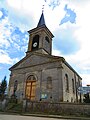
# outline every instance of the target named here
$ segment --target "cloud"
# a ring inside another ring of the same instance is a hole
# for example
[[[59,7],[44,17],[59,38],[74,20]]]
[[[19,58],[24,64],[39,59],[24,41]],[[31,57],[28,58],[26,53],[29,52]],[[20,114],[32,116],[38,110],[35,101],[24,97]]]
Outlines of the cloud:
[[[3,8],[1,8],[0,11],[0,20],[4,19],[7,15],[7,11]]]
[[[60,0],[50,0],[48,4],[51,8],[52,6],[52,10],[58,6],[60,5]]]
[[[38,1],[36,4],[36,0],[31,1],[29,0],[23,0],[23,1],[21,0],[17,1],[19,0],[14,0],[10,1],[12,0],[7,0],[7,4],[6,7],[9,13],[8,14],[10,22],[11,20],[14,25],[15,23],[15,26],[19,27],[22,32],[29,29],[31,27],[35,26],[36,18],[38,18],[37,21],[39,18],[40,13],[39,15],[40,11],[41,13],[43,2],[44,4],[44,0],[42,1]],[[36,12],[37,11],[39,12]]]
[[[64,26],[60,26],[60,28],[59,29],[55,31],[55,38],[53,42],[54,45],[57,50],[60,50],[63,55],[66,55],[64,54],[68,55],[76,53],[80,48],[80,45],[78,39],[77,41],[74,35],[75,29],[77,29],[73,27],[75,26],[71,26],[73,25],[69,23],[69,25],[67,22],[67,26],[66,24],[64,28]]]
[[[65,5],[64,11],[65,9],[66,13],[63,19],[61,20],[60,25],[61,25],[69,21],[72,23],[75,23],[76,15],[76,13],[70,9],[67,8],[67,5]]]
[[[88,83],[89,83],[90,64],[89,59],[90,61],[90,53],[89,55],[90,47],[89,48],[90,41],[90,37],[89,33],[90,29],[90,13],[89,15],[90,7],[90,0],[82,0],[84,1],[78,0],[73,1],[67,0],[63,0],[65,1],[59,0],[44,0],[40,1],[38,0],[37,4],[36,5],[36,0],[11,0],[7,0],[5,1],[0,2],[0,7],[5,9],[0,9],[0,50],[4,50],[6,52],[0,53],[4,59],[8,59],[3,62],[3,63],[10,64],[10,62],[13,63],[22,57],[25,53],[27,49],[28,39],[28,35],[26,31],[35,27],[36,27],[42,11],[42,7],[43,3],[45,5],[44,12],[46,24],[47,26],[50,30],[55,36],[55,38],[53,38],[53,54],[58,55],[65,57],[66,61],[68,61],[75,69],[80,74],[83,79],[83,83],[84,85]],[[2,60],[1,55],[0,58],[2,64]],[[62,25],[59,25],[61,21]]]
[[[10,45],[9,41],[5,39],[8,38],[9,38],[10,34],[10,33],[9,29],[6,29],[5,25],[8,25],[8,21],[6,17],[4,20],[0,21],[0,29],[1,27],[0,32],[0,47],[4,47],[2,46],[7,47],[11,46]]]
[[[0,20],[2,18],[3,14],[0,10]]]
[[[52,50],[52,55],[59,56],[61,55],[61,52],[59,50],[53,49]]]
[[[0,63],[4,64],[8,64],[12,65],[14,63],[18,61],[18,58],[15,58],[11,59],[7,53],[3,50],[0,50]]]
[[[82,83],[84,87],[85,86],[89,84],[90,86],[90,74],[81,74],[81,75],[83,79]]]
[[[85,86],[86,84],[90,84],[90,52],[89,54],[90,48],[89,46],[90,42],[90,37],[89,33],[90,29],[90,17],[89,13],[90,5],[90,1],[85,2],[85,1],[82,2],[78,1],[79,3],[78,5],[76,1],[75,4],[72,2],[67,2],[69,8],[73,9],[75,11],[77,18],[76,16],[76,21],[75,23],[77,24],[73,25],[69,23],[70,22],[64,23],[61,27],[60,25],[61,29],[59,29],[61,30],[57,29],[58,33],[61,33],[57,35],[59,36],[63,36],[63,33],[64,35],[63,39],[60,43],[61,45],[63,44],[63,40],[65,40],[66,44],[65,45],[68,44],[68,39],[73,41],[73,40],[77,42],[73,44],[72,45],[72,41],[70,44],[70,48],[68,50],[70,49],[71,53],[71,54],[67,55],[69,54],[59,54],[65,57],[66,61],[68,61],[75,70],[80,74],[83,79],[83,85]],[[59,37],[59,39],[56,44],[56,50],[61,50],[59,51],[65,50],[65,47],[63,46],[62,48],[60,45],[58,46],[59,41],[61,37]],[[73,47],[77,48],[79,44],[79,49],[75,49],[75,50],[74,54],[71,49]],[[66,35],[64,34],[65,30],[66,30],[68,35]],[[69,31],[73,31],[70,33],[69,35]],[[58,32],[61,31],[62,31],[63,28],[63,32]]]
[[[0,63],[3,64],[11,64],[9,65],[16,63],[20,58],[21,60],[22,56],[26,53],[23,53],[22,52],[22,51],[26,52],[25,51],[27,47],[28,41],[28,37],[29,37],[27,32],[23,32],[17,27],[10,22],[8,18],[8,11],[6,15],[5,12],[6,11],[3,7],[3,9],[0,9],[2,13],[2,15],[4,15],[0,21]],[[21,52],[21,55],[20,53]]]

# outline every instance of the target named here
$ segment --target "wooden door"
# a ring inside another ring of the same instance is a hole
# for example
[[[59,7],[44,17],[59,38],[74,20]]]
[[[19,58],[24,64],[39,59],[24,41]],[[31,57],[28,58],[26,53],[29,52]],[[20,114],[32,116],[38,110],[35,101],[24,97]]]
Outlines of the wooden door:
[[[36,81],[34,79],[33,81],[27,80],[26,83],[26,98],[31,100],[35,100],[35,96],[36,86]]]

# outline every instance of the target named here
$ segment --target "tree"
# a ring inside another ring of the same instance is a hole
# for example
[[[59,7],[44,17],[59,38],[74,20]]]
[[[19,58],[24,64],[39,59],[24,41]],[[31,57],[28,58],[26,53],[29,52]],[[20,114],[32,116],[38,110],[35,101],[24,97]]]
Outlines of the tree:
[[[84,95],[84,102],[86,103],[90,103],[90,100],[89,93],[85,94]]]
[[[7,87],[7,83],[6,76],[5,76],[1,83],[0,90],[0,97],[3,99],[5,95],[5,92]]]

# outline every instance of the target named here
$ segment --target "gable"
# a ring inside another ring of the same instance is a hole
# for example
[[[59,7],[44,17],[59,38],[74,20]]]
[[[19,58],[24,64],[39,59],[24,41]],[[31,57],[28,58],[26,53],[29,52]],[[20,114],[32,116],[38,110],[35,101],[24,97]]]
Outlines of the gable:
[[[61,57],[57,57],[50,55],[36,54],[33,54],[29,55],[25,57],[17,63],[10,68],[9,70],[21,68],[27,67],[34,66],[46,63],[56,61],[61,59]]]

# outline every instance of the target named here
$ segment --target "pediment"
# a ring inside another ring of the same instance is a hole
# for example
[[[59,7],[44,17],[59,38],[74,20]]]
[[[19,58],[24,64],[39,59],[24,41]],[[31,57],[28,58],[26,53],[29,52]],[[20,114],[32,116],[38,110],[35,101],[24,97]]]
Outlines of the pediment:
[[[29,55],[25,57],[17,63],[10,68],[10,70],[15,69],[27,67],[38,65],[50,62],[54,61],[58,61],[57,60],[62,58],[60,57],[56,57],[56,56],[41,54],[36,53]]]

